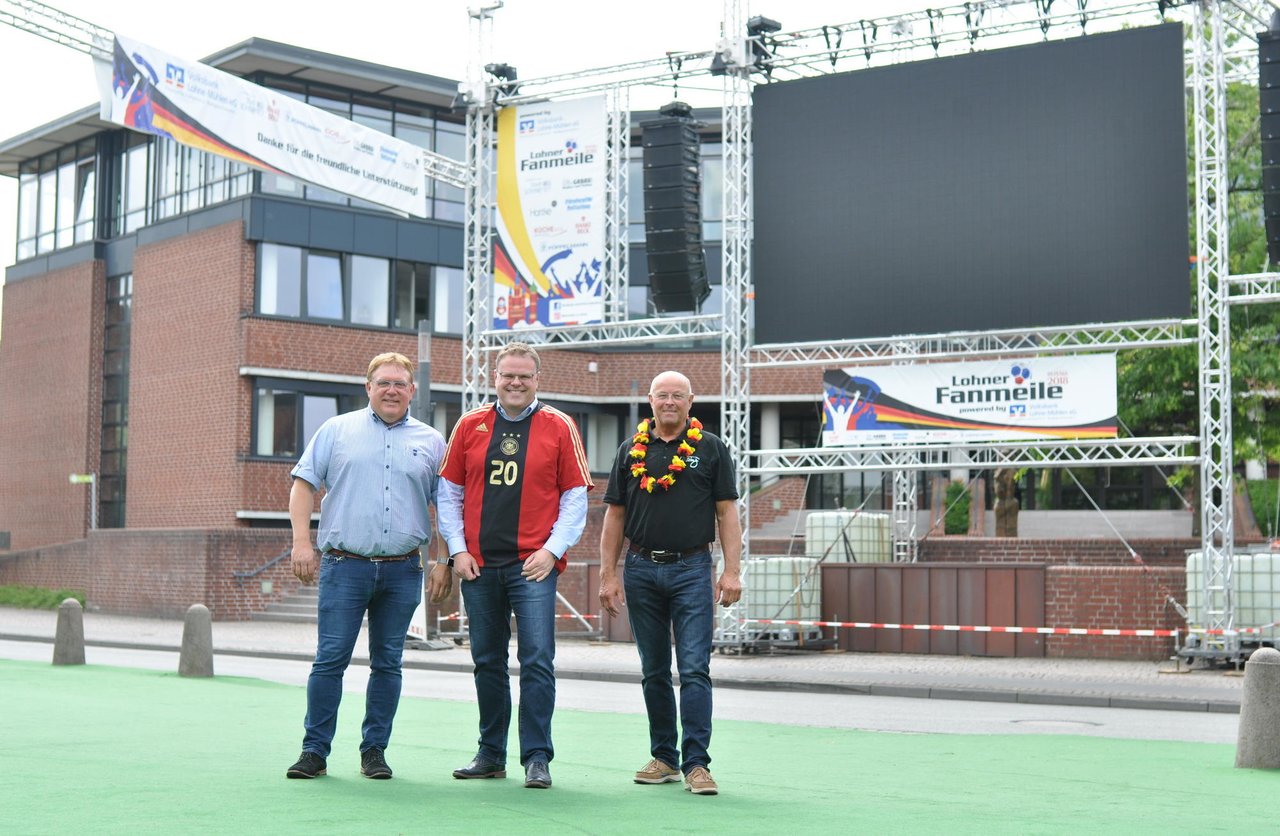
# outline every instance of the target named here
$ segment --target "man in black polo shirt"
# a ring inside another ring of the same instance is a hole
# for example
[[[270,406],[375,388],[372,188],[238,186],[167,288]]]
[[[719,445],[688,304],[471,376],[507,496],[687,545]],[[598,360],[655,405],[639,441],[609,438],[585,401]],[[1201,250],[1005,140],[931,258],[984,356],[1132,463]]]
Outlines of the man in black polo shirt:
[[[601,540],[601,605],[615,617],[626,604],[642,667],[642,686],[650,727],[651,761],[635,774],[635,783],[656,784],[679,781],[682,772],[686,789],[696,794],[715,795],[719,788],[709,772],[712,705],[710,663],[716,601],[727,607],[741,598],[740,562],[741,540],[733,466],[727,446],[689,414],[693,396],[688,378],[669,370],[654,377],[648,397],[654,416],[641,423],[632,439],[619,448],[604,497],[606,508]],[[681,684],[679,716],[684,732],[677,750],[677,711],[671,673],[672,629]],[[710,546],[718,527],[724,560],[724,570],[715,584]],[[625,535],[628,540],[624,577],[620,583],[617,566]]]

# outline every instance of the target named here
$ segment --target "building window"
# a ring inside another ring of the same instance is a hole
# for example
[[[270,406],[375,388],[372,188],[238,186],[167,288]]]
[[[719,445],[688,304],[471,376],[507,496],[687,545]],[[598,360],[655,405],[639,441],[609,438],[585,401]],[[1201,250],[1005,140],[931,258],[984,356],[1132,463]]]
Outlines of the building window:
[[[594,413],[578,416],[583,434],[590,470],[597,473],[606,473],[610,471],[615,457],[622,440],[621,429],[623,420],[621,416],[605,413]]]
[[[465,217],[464,194],[462,189],[439,182],[433,182],[432,216],[441,220],[463,222]],[[442,122],[436,122],[436,153],[462,162],[466,157],[466,144],[465,129],[464,125]]]
[[[365,402],[366,393],[360,385],[327,384],[273,379],[261,379],[256,382],[254,398],[254,432],[253,455],[257,456],[296,459],[322,424],[331,417],[360,408]]]
[[[416,330],[418,321],[430,318],[429,300],[431,293],[431,269],[429,265],[398,260],[395,264],[395,310],[394,327],[403,330]]]
[[[433,331],[440,333],[450,333],[461,334],[463,330],[464,310],[463,302],[465,273],[462,269],[436,266],[433,272]]]
[[[130,133],[126,138],[126,148],[119,157],[120,183],[119,206],[116,228],[116,235],[130,234],[145,225],[148,200],[148,159],[151,143],[146,136]]]
[[[196,210],[250,192],[251,172],[247,166],[168,140],[155,140],[155,198],[153,221]]]
[[[99,526],[103,528],[122,528],[125,524],[125,507],[127,462],[132,276],[128,274],[107,279],[106,294],[103,363],[103,383],[99,483]]]
[[[23,163],[19,172],[18,235],[16,257],[20,260],[93,239],[97,189],[96,142],[88,140]]]
[[[462,330],[462,270],[354,254],[345,255],[265,242],[259,246],[258,312],[267,315],[341,321],[368,327],[416,330],[418,320],[441,314],[444,319],[433,324],[433,331]]]

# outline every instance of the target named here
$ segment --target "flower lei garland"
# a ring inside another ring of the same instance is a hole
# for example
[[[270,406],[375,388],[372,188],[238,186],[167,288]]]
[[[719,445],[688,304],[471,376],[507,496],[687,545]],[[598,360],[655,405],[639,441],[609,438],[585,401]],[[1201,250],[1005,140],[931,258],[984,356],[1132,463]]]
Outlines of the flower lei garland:
[[[628,455],[635,460],[630,467],[632,476],[640,479],[640,488],[652,494],[655,485],[661,485],[664,490],[669,490],[675,483],[676,474],[682,472],[687,466],[686,458],[696,453],[696,443],[702,439],[702,424],[697,418],[691,418],[685,437],[677,448],[678,455],[672,456],[671,462],[667,467],[668,473],[658,478],[648,474],[645,460],[648,452],[649,434],[654,424],[654,418],[641,421],[633,438],[633,444]]]

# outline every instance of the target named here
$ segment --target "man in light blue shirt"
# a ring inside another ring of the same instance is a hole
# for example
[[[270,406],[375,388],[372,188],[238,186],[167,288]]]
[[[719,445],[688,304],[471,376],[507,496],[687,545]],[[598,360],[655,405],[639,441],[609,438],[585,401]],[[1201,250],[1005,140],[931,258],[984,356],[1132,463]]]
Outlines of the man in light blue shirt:
[[[289,506],[293,540],[291,563],[294,574],[305,584],[319,578],[318,639],[316,657],[308,680],[304,743],[300,759],[286,771],[289,778],[313,778],[326,773],[344,677],[366,612],[368,616],[370,672],[360,748],[362,775],[380,780],[393,777],[384,757],[401,691],[404,637],[423,593],[424,553],[432,535],[428,505],[435,504],[439,467],[446,447],[440,432],[407,415],[415,390],[413,364],[401,354],[388,353],[375,356],[368,366],[366,386],[370,407],[328,419],[313,436],[294,470]],[[310,541],[310,521],[316,490],[325,488],[315,549]],[[433,600],[448,595],[447,578],[432,578]]]

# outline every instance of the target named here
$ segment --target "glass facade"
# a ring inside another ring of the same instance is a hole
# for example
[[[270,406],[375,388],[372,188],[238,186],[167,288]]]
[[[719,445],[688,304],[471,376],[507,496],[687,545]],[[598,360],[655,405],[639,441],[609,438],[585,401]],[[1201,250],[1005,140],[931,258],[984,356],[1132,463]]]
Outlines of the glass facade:
[[[97,174],[96,141],[86,140],[21,164],[18,181],[19,204],[16,254],[18,261],[91,240],[94,236],[98,179]]]
[[[366,403],[366,394],[362,386],[350,384],[331,384],[272,379],[260,379],[255,382],[253,405],[253,455],[296,460],[317,430],[328,418],[360,408]]]
[[[316,250],[265,242],[259,246],[257,312],[265,315],[338,322],[367,327],[415,331],[419,319],[431,319],[434,333],[460,333],[462,329],[462,269],[415,262]]]
[[[110,277],[106,282],[101,435],[99,475],[99,528],[122,528],[125,524],[125,510],[129,409],[130,345],[132,302],[132,274]]]

